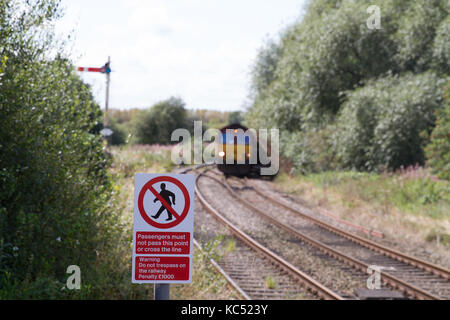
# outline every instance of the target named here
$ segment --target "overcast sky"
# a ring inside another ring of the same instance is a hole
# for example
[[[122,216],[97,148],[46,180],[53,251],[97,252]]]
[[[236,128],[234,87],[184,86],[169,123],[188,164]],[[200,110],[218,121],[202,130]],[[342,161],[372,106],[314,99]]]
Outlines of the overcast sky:
[[[186,103],[188,108],[203,108],[219,110],[240,110],[247,98],[249,85],[249,72],[258,50],[268,37],[276,37],[283,28],[300,18],[305,0],[62,0],[66,14],[57,26],[57,31],[62,34],[74,29],[75,38],[72,42],[72,59],[79,66],[102,66],[110,55],[112,62],[110,108],[146,107],[173,95],[181,97]],[[83,78],[92,85],[97,101],[104,107],[105,85],[105,76],[101,74],[93,74],[83,73]]]

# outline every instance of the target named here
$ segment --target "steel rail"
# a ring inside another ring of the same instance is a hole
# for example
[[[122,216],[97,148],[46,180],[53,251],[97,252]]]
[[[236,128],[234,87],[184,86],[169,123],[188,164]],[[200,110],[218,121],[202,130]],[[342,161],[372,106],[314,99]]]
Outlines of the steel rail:
[[[340,224],[344,224],[351,228],[361,231],[369,235],[375,236],[379,238],[383,238],[385,236],[384,235],[381,231],[356,224],[346,220],[340,218],[332,214],[326,210],[321,208],[317,208],[321,214],[326,216],[340,223]],[[244,178],[245,183],[248,183],[248,179],[249,178],[245,177]],[[218,174],[214,171],[210,171],[212,172],[216,174]],[[254,188],[255,188],[251,183],[250,185]]]
[[[225,279],[238,293],[241,296],[246,300],[252,300],[250,296],[227,274],[213,258],[209,257],[208,257],[210,262],[213,266]],[[205,167],[212,166],[209,164],[200,164],[200,165],[188,167],[181,171],[180,172],[181,174],[185,174],[189,172],[194,171]],[[202,247],[199,242],[195,239],[193,239],[194,245],[203,253],[201,254],[205,254],[205,253]]]
[[[290,233],[301,240],[315,247],[326,254],[350,266],[365,272],[369,267],[369,265],[359,260],[349,256],[319,241],[314,239],[299,231],[285,224],[280,222],[257,207],[251,204],[236,193],[226,182],[222,182],[213,177],[208,177],[215,180],[224,185],[231,195],[235,197],[245,205],[273,224]],[[382,280],[386,283],[390,284],[391,286],[420,299],[440,300],[441,298],[414,285],[406,282],[391,275],[381,271],[380,274]]]
[[[213,266],[225,279],[238,293],[240,295],[246,300],[252,300],[250,296],[229,276],[212,257],[208,257],[210,262]],[[206,254],[200,244],[194,238],[194,245],[203,253],[201,254]]]
[[[221,214],[209,204],[201,192],[198,185],[198,181],[203,174],[201,172],[196,179],[196,187],[195,192],[203,206],[218,220],[222,223],[228,226],[229,229],[240,239],[255,250],[259,251],[283,269],[287,271],[297,279],[302,284],[314,293],[325,299],[336,300],[344,300],[344,298],[301,271],[293,265],[262,245],[246,234]]]
[[[441,277],[447,280],[450,279],[450,270],[445,268],[423,260],[410,256],[398,251],[369,240],[363,238],[357,235],[347,232],[319,219],[310,216],[283,203],[276,199],[265,194],[252,184],[252,187],[255,192],[272,202],[308,220],[329,231],[345,238],[353,242],[401,262],[406,263]]]

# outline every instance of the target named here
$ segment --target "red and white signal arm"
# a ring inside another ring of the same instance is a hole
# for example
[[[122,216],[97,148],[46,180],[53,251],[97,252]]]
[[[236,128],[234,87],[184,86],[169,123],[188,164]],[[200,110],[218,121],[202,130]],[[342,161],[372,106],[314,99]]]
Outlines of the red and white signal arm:
[[[132,267],[132,283],[192,283],[193,246],[194,206],[195,176],[191,174],[156,174],[136,173],[135,178],[134,211]]]

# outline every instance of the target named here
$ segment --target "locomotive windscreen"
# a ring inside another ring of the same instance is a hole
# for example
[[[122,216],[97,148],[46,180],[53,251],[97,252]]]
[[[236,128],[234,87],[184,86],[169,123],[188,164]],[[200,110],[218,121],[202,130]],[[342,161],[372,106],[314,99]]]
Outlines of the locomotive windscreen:
[[[236,144],[242,144],[249,145],[250,143],[250,138],[248,135],[238,134],[232,134],[224,132],[223,134],[222,132],[222,143],[225,144],[234,144],[236,140]]]

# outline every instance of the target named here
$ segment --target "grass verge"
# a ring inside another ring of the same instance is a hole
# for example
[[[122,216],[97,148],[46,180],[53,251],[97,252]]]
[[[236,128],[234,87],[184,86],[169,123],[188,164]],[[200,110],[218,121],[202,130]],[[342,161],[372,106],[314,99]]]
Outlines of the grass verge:
[[[274,186],[280,191],[299,197],[312,207],[321,207],[346,220],[382,231],[389,237],[399,242],[423,245],[428,252],[439,252],[446,256],[443,260],[450,261],[448,251],[450,232],[450,184],[446,181],[439,180],[429,174],[425,169],[417,167],[387,174],[365,173],[348,171],[344,172],[327,172],[298,176],[280,174],[275,181]]]
[[[145,297],[149,299],[153,299],[153,284],[131,285],[131,266],[134,193],[134,176],[136,172],[157,173],[171,172],[174,167],[170,158],[171,148],[166,146],[138,146],[119,147],[114,147],[110,149],[114,159],[114,163],[110,171],[113,176],[116,183],[115,188],[115,201],[119,207],[122,213],[123,237],[127,239],[123,242],[128,244],[126,248],[120,252],[123,263],[121,267],[127,276],[128,286],[136,287],[140,294],[130,298],[140,298]],[[194,250],[193,281],[191,284],[171,285],[170,292],[171,299],[231,299],[238,298],[222,276],[216,271],[209,261],[209,256],[214,253],[215,245],[206,246],[205,254],[198,250]],[[233,245],[229,244],[231,251]]]

